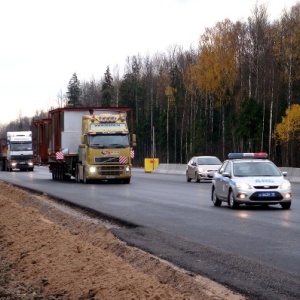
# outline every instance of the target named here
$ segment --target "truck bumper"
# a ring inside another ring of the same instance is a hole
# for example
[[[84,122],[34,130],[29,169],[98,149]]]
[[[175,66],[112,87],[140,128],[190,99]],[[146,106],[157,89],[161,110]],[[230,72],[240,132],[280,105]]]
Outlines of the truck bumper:
[[[84,166],[79,164],[77,171],[76,180],[78,182],[82,181],[84,182],[92,180],[103,180],[119,182],[130,183],[131,177],[131,171],[132,165],[125,165],[88,165]]]
[[[131,177],[131,166],[129,165],[94,165],[96,166],[91,165],[86,167],[86,174],[87,178],[92,179],[118,179],[127,178]]]
[[[8,164],[11,169],[30,170],[33,170],[34,166],[33,161],[10,161]]]

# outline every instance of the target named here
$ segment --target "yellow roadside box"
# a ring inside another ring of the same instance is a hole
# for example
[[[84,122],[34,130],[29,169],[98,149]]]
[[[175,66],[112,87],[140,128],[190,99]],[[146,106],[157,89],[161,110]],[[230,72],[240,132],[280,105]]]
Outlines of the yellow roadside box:
[[[145,172],[151,172],[156,168],[158,167],[159,163],[159,159],[157,158],[145,158],[144,163]]]

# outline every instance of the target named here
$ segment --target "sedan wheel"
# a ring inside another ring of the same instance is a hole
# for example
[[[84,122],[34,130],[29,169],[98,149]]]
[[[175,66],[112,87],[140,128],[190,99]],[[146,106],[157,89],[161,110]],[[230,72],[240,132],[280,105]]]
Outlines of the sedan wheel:
[[[237,204],[234,198],[233,192],[231,191],[230,191],[228,199],[228,204],[230,208],[235,209],[239,207],[239,206],[238,202]]]
[[[215,190],[213,187],[212,192],[212,201],[214,205],[214,206],[218,207],[221,206],[222,202],[223,201],[219,200],[215,192]]]
[[[191,182],[191,177],[190,179],[187,171],[186,174],[186,178],[187,182]]]

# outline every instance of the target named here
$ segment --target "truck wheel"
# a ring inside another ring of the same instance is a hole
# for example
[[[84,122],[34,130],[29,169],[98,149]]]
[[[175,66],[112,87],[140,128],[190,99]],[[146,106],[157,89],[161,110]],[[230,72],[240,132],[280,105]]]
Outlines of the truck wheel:
[[[57,170],[58,174],[57,175],[58,180],[63,181],[64,179],[64,172],[63,174],[64,171],[62,167],[59,167]]]
[[[70,181],[71,177],[70,175],[66,174],[64,174],[63,177],[63,181]]]
[[[58,173],[57,168],[53,168],[52,171],[52,178],[53,180],[57,180],[58,178]]]
[[[83,167],[83,183],[87,184],[88,182],[89,184],[89,181],[86,177],[85,167],[84,169]]]
[[[76,165],[75,174],[75,182],[80,183],[80,180],[79,169],[78,165]]]
[[[123,183],[125,184],[129,184],[131,179],[129,178],[125,178],[127,179],[123,179]]]

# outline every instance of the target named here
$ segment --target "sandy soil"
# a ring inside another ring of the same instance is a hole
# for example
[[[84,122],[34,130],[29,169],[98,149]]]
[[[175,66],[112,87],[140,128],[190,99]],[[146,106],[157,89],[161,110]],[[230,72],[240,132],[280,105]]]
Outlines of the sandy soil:
[[[133,299],[197,299],[201,300],[222,299],[238,300],[245,298],[205,278],[194,276],[172,265],[138,249],[128,246],[123,242],[119,240],[109,231],[109,227],[116,225],[92,217],[81,211],[69,207],[43,195],[32,193],[0,181],[0,299]]]

